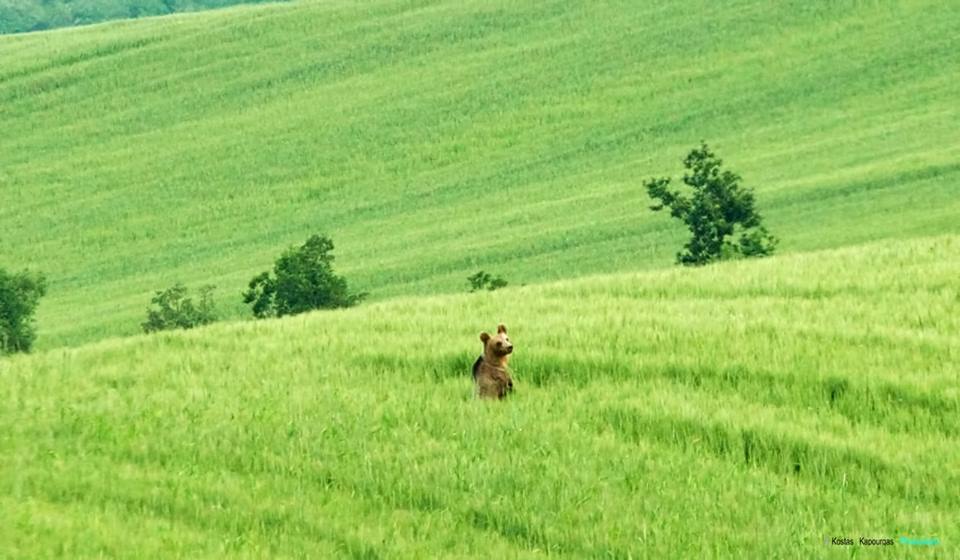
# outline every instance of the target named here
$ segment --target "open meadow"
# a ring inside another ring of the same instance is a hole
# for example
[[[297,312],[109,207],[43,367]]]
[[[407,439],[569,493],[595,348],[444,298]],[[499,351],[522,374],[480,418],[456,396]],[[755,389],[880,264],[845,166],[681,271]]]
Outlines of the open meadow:
[[[180,280],[192,286],[213,282],[228,317],[249,316],[236,294],[283,249],[320,230],[337,242],[338,268],[374,299],[466,291],[465,276],[487,269],[516,284],[669,266],[684,234],[665,217],[652,214],[641,183],[647,176],[679,173],[681,158],[703,138],[755,189],[771,230],[782,239],[781,252],[803,251],[885,239],[960,232],[956,33],[960,4],[938,2],[810,7],[807,2],[674,3],[640,8],[635,3],[333,2],[257,6],[0,37],[0,193],[0,267],[37,269],[48,274],[51,288],[39,311],[39,350],[137,332],[151,294]]]
[[[914,551],[929,558],[951,558],[960,535],[960,343],[960,236],[946,236],[682,270],[612,275],[481,294],[403,298],[344,311],[316,313],[290,319],[226,324],[184,333],[132,337],[0,361],[0,455],[0,509],[7,512],[0,539],[10,556],[360,558],[500,557],[690,558],[694,557],[825,558],[824,536],[940,538],[940,549]],[[474,400],[468,368],[480,349],[477,317],[506,321],[517,348],[513,363],[518,392],[505,403]],[[885,551],[858,550],[865,558]]]
[[[0,558],[747,558],[896,557],[960,557],[960,130],[956,3],[638,2],[329,1],[257,5],[0,37],[0,269],[42,271],[50,284],[37,312],[38,341],[32,354],[0,356]],[[757,194],[757,206],[780,244],[774,257],[681,268],[673,261],[687,234],[678,223],[651,211],[643,179],[682,173],[681,158],[704,139]],[[371,297],[355,308],[255,321],[239,293],[285,249],[320,231],[336,241],[336,271]],[[214,285],[220,323],[187,331],[139,334],[151,294],[177,283]],[[517,392],[500,403],[476,399],[469,369],[482,349],[478,334],[505,322],[516,347],[511,363]],[[467,276],[481,269],[507,279],[505,289],[468,293]],[[893,546],[833,545],[831,537],[895,539]],[[912,547],[899,538],[937,539],[935,546]]]

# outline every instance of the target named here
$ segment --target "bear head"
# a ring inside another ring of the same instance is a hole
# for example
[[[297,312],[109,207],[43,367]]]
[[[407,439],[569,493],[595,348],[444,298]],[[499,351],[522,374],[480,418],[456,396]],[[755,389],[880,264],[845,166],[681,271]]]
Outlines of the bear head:
[[[484,352],[489,357],[501,361],[513,352],[513,345],[508,336],[505,324],[498,325],[497,334],[493,336],[486,332],[480,333],[480,338],[484,345]]]

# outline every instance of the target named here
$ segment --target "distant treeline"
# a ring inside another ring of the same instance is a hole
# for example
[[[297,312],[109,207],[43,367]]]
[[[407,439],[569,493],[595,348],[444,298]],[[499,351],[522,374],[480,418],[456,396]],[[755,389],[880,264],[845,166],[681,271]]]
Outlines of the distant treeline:
[[[0,34],[33,31],[62,27],[88,24],[111,20],[168,14],[178,12],[196,11],[246,3],[261,3],[272,0],[0,0]]]

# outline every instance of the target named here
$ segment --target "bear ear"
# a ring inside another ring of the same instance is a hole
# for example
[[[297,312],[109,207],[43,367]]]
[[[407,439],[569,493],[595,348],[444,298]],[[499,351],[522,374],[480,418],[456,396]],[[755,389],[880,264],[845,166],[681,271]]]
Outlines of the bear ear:
[[[498,331],[496,332],[505,334],[507,333],[507,329],[505,325],[503,324],[499,324],[498,327]]]
[[[485,344],[491,338],[490,334],[486,332],[482,332],[480,335],[480,340]]]

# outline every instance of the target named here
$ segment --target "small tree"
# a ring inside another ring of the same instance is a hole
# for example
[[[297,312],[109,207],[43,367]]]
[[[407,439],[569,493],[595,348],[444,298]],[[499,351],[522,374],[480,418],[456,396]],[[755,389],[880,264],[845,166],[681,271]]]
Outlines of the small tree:
[[[322,235],[313,235],[299,248],[291,247],[278,258],[274,265],[273,276],[267,271],[256,276],[250,281],[248,289],[243,295],[243,302],[252,305],[252,311],[257,318],[291,315],[313,310],[354,306],[366,297],[366,293],[350,294],[345,278],[335,275],[332,268],[334,246],[332,240]]]
[[[467,279],[471,286],[471,292],[484,289],[491,291],[507,286],[508,282],[501,277],[495,277],[483,271],[480,271],[468,277]]]
[[[43,274],[32,274],[26,271],[15,274],[10,274],[0,268],[0,354],[29,351],[36,337],[33,315],[41,297],[46,294],[46,282]]]
[[[182,283],[178,283],[165,290],[156,292],[150,303],[157,308],[147,308],[147,320],[141,325],[145,333],[175,329],[188,329],[216,321],[216,315],[212,298],[214,286],[210,285],[205,286],[200,289],[200,303],[195,306],[191,298],[187,297],[188,290]]]
[[[722,162],[703,142],[700,147],[691,151],[684,160],[684,166],[688,171],[681,180],[694,191],[689,196],[670,188],[670,178],[653,178],[644,183],[650,196],[660,202],[650,207],[656,212],[668,207],[672,216],[683,221],[691,231],[692,237],[677,256],[678,263],[686,265],[700,265],[727,258],[766,256],[772,254],[778,240],[767,232],[755,208],[753,190],[739,186],[741,177],[729,171],[721,171]]]

